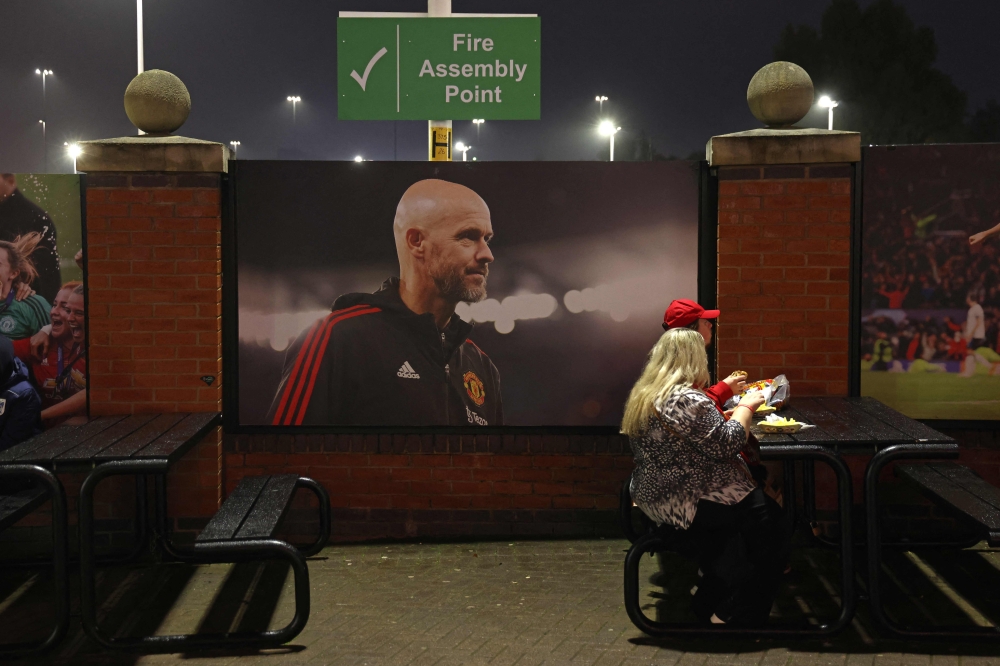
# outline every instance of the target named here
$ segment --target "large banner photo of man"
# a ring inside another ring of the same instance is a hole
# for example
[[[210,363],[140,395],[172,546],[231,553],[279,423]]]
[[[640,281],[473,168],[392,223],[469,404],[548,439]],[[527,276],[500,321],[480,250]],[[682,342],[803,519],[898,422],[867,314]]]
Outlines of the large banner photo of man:
[[[86,414],[86,336],[83,276],[80,177],[75,175],[0,173],[0,347],[0,450],[47,428]]]
[[[673,299],[697,297],[698,168],[696,162],[547,164],[302,163],[246,162],[235,172],[239,319],[239,409],[241,425],[290,426],[395,426],[614,425],[620,421],[622,405],[650,346],[659,336],[664,307]]]

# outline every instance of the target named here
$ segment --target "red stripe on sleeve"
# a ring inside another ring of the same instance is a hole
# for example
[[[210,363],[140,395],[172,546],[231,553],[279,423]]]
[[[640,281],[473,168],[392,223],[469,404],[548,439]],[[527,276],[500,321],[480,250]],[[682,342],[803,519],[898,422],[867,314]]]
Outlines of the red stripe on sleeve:
[[[289,375],[282,392],[282,396],[271,425],[277,425],[281,424],[282,416],[292,392],[295,386],[307,352],[317,334],[322,328],[324,323],[322,320],[313,324],[297,356],[292,371]]]
[[[333,317],[339,314],[366,307],[365,305],[359,305],[332,313],[322,320],[316,322],[312,327],[297,355],[295,363],[283,390],[282,397],[271,425],[280,425],[286,408],[300,378],[300,374],[310,350],[327,322]]]
[[[481,354],[486,357],[489,358],[487,354],[480,348],[478,346],[473,340],[469,339],[465,341],[470,344],[477,349],[480,353]]]
[[[320,366],[327,347],[330,335],[334,326],[341,321],[362,315],[380,312],[380,308],[372,308],[364,310],[358,310],[343,314],[331,320],[325,328],[323,337],[317,346],[319,351],[309,370],[309,377],[307,387],[301,402],[298,407],[298,412],[295,417],[294,425],[301,425],[313,391]]]

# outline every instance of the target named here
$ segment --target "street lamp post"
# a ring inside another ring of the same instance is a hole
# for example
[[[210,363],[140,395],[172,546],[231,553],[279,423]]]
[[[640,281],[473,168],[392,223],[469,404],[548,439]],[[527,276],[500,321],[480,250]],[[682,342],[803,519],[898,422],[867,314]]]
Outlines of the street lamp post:
[[[46,107],[46,80],[48,76],[53,76],[53,71],[48,69],[36,69],[36,75],[42,75],[43,105],[43,115],[45,115]]]
[[[472,149],[472,146],[466,146],[463,142],[459,142],[455,144],[455,150],[462,152],[463,156],[463,162],[467,161],[467,152]]]
[[[484,123],[484,119],[473,119],[473,121],[471,121],[475,124],[477,131],[477,139],[479,138],[481,125]]]
[[[53,75],[53,71],[48,69],[36,69],[36,75],[40,75],[42,79],[43,105],[43,111],[42,118],[39,122],[42,124],[43,134],[43,170],[48,171],[47,154],[47,143],[45,142],[47,119],[46,81],[47,77]]]
[[[43,171],[47,172],[47,151],[46,128],[46,122],[42,120],[37,121],[42,125],[43,143]]]
[[[142,0],[136,0],[137,58],[137,74],[141,74],[145,71],[144,64],[144,41],[143,18],[143,4]],[[138,129],[138,135],[145,135],[144,130]]]
[[[292,103],[293,107],[293,131],[296,124],[296,111],[297,103],[301,102],[301,96],[287,96],[287,101]]]
[[[143,7],[142,0],[136,0],[137,10],[136,19],[137,17],[137,73],[140,74],[144,72],[144,45],[143,22]]]
[[[236,158],[239,146],[241,145],[241,141],[230,141],[229,143],[231,147],[233,158]]]
[[[606,96],[596,96],[594,101],[598,101],[600,106],[600,113],[603,114],[603,102],[608,100],[609,98]]]
[[[616,133],[622,129],[609,120],[605,120],[600,123],[598,130],[601,135],[610,137],[610,157],[609,161],[614,161],[614,138]]]
[[[77,159],[82,152],[82,148],[76,143],[72,143],[64,142],[64,146],[66,146],[68,156],[73,160],[73,171],[75,175],[77,172]]]
[[[833,109],[839,106],[839,102],[832,100],[829,96],[825,95],[818,100],[818,106],[823,107],[828,109],[828,130],[833,130]]]

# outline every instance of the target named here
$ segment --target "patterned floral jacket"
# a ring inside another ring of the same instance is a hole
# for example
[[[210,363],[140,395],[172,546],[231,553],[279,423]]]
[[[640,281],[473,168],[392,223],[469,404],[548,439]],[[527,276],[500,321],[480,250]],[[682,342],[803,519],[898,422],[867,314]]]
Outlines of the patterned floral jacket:
[[[629,440],[636,462],[630,488],[633,501],[648,516],[658,524],[667,523],[686,530],[692,524],[700,498],[732,506],[739,502],[755,488],[746,465],[738,454],[748,438],[740,422],[725,420],[709,397],[699,390],[678,388],[656,407],[661,418],[651,417],[646,431],[642,436]]]

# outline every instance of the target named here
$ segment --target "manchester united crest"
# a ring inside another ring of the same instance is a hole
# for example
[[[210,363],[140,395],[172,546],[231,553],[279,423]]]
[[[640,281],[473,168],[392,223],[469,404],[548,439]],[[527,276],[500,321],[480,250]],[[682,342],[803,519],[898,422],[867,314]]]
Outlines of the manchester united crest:
[[[463,375],[463,383],[468,395],[477,406],[481,406],[485,400],[485,393],[484,384],[474,372],[470,371]]]

